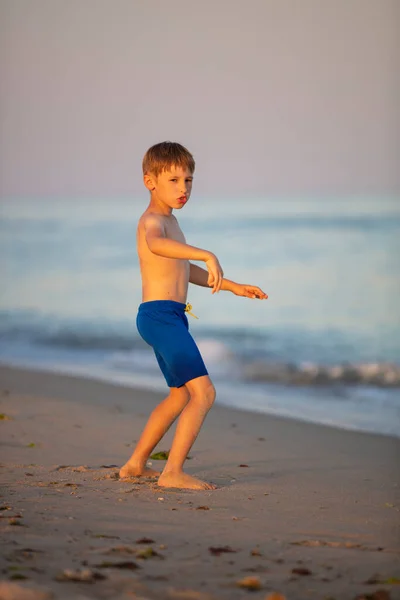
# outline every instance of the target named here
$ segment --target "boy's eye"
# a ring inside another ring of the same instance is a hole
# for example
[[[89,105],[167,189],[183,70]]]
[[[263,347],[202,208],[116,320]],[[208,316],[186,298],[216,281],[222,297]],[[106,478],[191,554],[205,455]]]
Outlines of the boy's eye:
[[[174,178],[175,179],[171,179],[172,182],[176,182],[178,180]]]

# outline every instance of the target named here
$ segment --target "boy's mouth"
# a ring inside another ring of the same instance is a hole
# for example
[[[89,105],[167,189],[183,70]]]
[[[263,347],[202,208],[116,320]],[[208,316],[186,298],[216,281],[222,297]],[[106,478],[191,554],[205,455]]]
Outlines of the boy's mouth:
[[[178,198],[178,202],[182,204],[185,204],[187,201],[187,197],[185,196],[181,196],[183,197]]]

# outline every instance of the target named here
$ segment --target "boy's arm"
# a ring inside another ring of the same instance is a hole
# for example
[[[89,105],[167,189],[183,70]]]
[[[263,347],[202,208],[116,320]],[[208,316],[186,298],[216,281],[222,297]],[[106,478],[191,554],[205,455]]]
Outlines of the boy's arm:
[[[209,274],[206,270],[199,266],[189,262],[190,266],[189,282],[202,287],[206,287],[210,288],[214,287],[208,283]],[[223,278],[221,288],[221,290],[232,291],[231,284],[235,283],[225,278]]]
[[[147,245],[152,253],[168,258],[207,261],[213,256],[211,252],[171,239],[166,236],[165,226],[162,220],[152,214],[146,218],[144,223]]]
[[[189,260],[196,260],[205,262],[208,272],[209,281],[213,289],[213,293],[220,291],[223,278],[223,271],[216,256],[211,252],[171,239],[166,236],[165,226],[163,220],[153,215],[148,215],[144,222],[145,235],[147,244],[151,252],[162,257]]]
[[[240,284],[223,277],[221,286],[221,290],[229,291],[239,296],[261,299],[267,299],[268,295],[259,288],[260,287],[244,284]],[[209,273],[197,265],[190,263],[190,269],[189,282],[202,287],[212,287],[208,282]]]

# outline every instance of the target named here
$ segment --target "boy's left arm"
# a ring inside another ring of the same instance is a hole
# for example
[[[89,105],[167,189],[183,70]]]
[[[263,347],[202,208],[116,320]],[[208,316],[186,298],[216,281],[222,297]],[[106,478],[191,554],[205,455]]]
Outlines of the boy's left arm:
[[[240,284],[230,280],[223,278],[221,290],[229,291],[239,296],[261,299],[267,299],[268,295],[256,286],[245,284]],[[190,269],[189,282],[202,287],[213,288],[208,283],[209,272],[195,264],[190,263]]]

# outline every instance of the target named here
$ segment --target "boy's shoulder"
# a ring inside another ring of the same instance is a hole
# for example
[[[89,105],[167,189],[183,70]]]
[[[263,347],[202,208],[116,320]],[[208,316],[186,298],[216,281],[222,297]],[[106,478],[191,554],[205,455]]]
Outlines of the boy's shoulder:
[[[146,210],[141,216],[139,219],[138,223],[140,224],[161,223],[163,219],[163,215],[162,215]]]
[[[147,210],[139,218],[138,224],[147,226],[152,225],[159,224],[164,224],[171,220],[177,222],[177,220],[175,216],[171,214],[170,216],[164,215]]]

